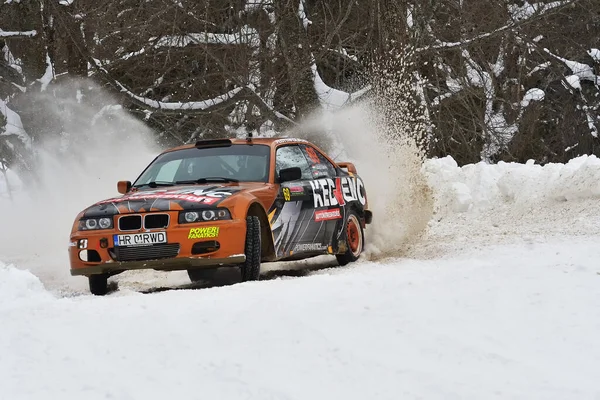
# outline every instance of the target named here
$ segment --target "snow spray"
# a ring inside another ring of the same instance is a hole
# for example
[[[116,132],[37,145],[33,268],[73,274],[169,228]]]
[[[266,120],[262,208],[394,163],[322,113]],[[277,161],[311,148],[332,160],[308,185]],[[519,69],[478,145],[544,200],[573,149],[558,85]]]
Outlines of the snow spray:
[[[126,113],[115,99],[111,98],[89,81],[72,81],[47,88],[52,92],[31,93],[29,101],[39,105],[39,112],[46,116],[48,121],[58,121],[62,127],[61,132],[34,140],[34,161],[30,171],[21,171],[20,176],[29,176],[19,182],[12,178],[11,183],[18,187],[13,194],[14,199],[0,198],[0,217],[4,226],[0,231],[0,261],[15,264],[18,268],[27,269],[39,277],[48,288],[84,287],[88,281],[70,277],[67,249],[71,227],[78,212],[99,199],[117,195],[116,184],[118,180],[134,180],[142,169],[153,159],[159,150],[151,143],[152,133],[144,124]]]
[[[331,112],[322,112],[308,118],[297,127],[289,131],[287,135],[307,139],[323,149],[338,162],[347,161],[353,162],[364,181],[367,192],[369,207],[373,212],[373,223],[367,226],[364,259],[371,260],[402,256],[423,234],[432,215],[434,203],[431,191],[421,170],[425,157],[425,152],[419,144],[408,135],[403,135],[403,124],[388,123],[378,108],[378,104],[364,102]]]

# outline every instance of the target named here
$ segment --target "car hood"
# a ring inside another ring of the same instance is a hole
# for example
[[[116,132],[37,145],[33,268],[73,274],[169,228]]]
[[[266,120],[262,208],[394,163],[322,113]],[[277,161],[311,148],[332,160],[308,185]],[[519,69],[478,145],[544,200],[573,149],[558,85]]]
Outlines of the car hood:
[[[131,213],[158,211],[199,209],[216,207],[224,200],[241,193],[265,185],[254,183],[241,183],[233,185],[229,184],[221,185],[210,184],[204,185],[190,185],[138,190],[121,196],[103,200],[89,207],[83,211],[83,217],[97,217]]]

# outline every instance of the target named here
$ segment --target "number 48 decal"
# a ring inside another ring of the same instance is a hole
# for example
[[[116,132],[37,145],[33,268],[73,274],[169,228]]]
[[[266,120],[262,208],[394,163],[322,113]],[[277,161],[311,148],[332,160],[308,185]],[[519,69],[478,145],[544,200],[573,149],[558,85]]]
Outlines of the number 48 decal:
[[[291,200],[291,196],[290,189],[288,188],[283,188],[283,194],[285,201],[289,201]]]

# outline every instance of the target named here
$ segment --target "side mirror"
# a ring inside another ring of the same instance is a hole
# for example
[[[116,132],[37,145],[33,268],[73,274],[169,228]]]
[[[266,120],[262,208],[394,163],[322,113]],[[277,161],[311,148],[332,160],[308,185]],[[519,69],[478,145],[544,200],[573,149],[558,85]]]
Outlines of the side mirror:
[[[117,189],[119,193],[124,194],[125,194],[131,190],[132,184],[130,181],[119,181],[117,184]]]
[[[290,168],[282,169],[279,173],[279,182],[281,183],[291,181],[300,180],[302,176],[302,172],[300,168],[298,167],[292,167]]]

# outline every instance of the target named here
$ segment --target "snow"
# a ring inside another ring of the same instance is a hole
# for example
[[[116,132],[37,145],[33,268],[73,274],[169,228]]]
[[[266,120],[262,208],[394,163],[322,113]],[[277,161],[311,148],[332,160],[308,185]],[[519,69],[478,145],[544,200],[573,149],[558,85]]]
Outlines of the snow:
[[[46,69],[44,75],[39,79],[38,80],[41,84],[41,91],[45,91],[47,87],[54,77],[54,70],[52,62],[50,58],[49,54],[46,54]]]
[[[148,106],[156,109],[179,110],[205,110],[228,100],[244,89],[243,87],[238,87],[233,89],[228,92],[214,98],[200,101],[184,102],[170,102],[158,101],[139,96],[126,89],[125,87],[119,84],[121,87],[121,91],[140,102]]]
[[[350,98],[350,94],[346,92],[328,86],[322,79],[317,69],[316,63],[314,61],[311,66],[314,79],[314,88],[322,106],[323,106],[327,109],[336,109],[341,107],[347,103]]]
[[[577,90],[581,90],[581,85],[580,78],[576,75],[568,75],[570,76],[566,76],[565,79],[567,81],[568,85]]]
[[[319,99],[321,106],[326,110],[336,110],[358,99],[371,90],[371,85],[368,85],[352,93],[350,93],[328,86],[322,79],[318,71],[314,58],[311,67],[313,78],[315,91]]]
[[[3,128],[3,132],[0,132],[0,136],[5,136],[16,135],[28,149],[31,145],[31,139],[24,129],[22,123],[20,116],[15,112],[8,107],[7,103],[0,99],[0,112],[6,120],[6,124]]]
[[[533,89],[528,90],[524,96],[521,102],[521,106],[524,108],[528,106],[529,105],[531,101],[542,101],[545,97],[545,93],[542,89],[536,88],[531,88]]]
[[[215,44],[236,45],[249,44],[255,46],[260,44],[257,30],[248,26],[244,26],[239,32],[230,34],[205,32],[197,33],[188,33],[184,35],[170,35],[159,37],[160,38],[154,37],[149,40],[158,47],[184,47],[193,44]]]
[[[297,13],[299,18],[302,22],[303,26],[305,30],[309,27],[308,26],[312,24],[312,21],[309,20],[305,12],[305,0],[299,0],[299,4]]]
[[[541,70],[544,70],[550,67],[551,63],[550,61],[540,64],[531,70],[527,75],[527,76],[531,76],[535,73]]]
[[[451,157],[429,160],[422,169],[430,181],[430,185],[436,189],[437,194],[444,202],[440,208],[459,210],[457,209],[474,208],[479,210],[492,206],[497,206],[507,201],[519,203],[536,202],[543,200],[558,201],[589,200],[600,201],[600,159],[593,155],[574,158],[565,164],[549,163],[545,165],[533,164],[507,163],[489,164],[482,162],[459,167]],[[463,192],[455,196],[453,186],[457,184],[463,185]]]
[[[596,62],[600,62],[600,49],[594,48],[592,48],[592,49],[588,51],[588,53]]]
[[[191,398],[248,399],[364,398],[389,399],[446,399],[515,398],[578,399],[600,397],[596,374],[600,367],[600,348],[597,337],[600,327],[600,290],[599,241],[600,159],[587,155],[562,164],[477,163],[459,167],[451,157],[427,160],[421,170],[432,190],[436,210],[425,233],[403,252],[384,258],[366,259],[341,269],[329,257],[308,262],[266,265],[262,282],[237,283],[226,270],[212,288],[190,285],[184,273],[135,272],[116,277],[119,290],[106,297],[94,297],[72,282],[81,282],[81,278],[64,278],[71,288],[32,275],[31,255],[24,255],[16,266],[0,262],[0,361],[0,398],[20,399]],[[542,93],[532,92],[524,97],[539,102]]]
[[[15,37],[20,36],[29,37],[33,37],[37,35],[37,31],[36,30],[24,31],[5,31],[1,29],[0,30],[0,38],[3,37]]]
[[[590,81],[596,84],[599,80],[598,76],[595,75],[592,67],[586,64],[581,63],[563,58],[552,53],[548,49],[544,48],[544,51],[557,59],[561,61],[572,71],[573,75],[581,79]]]
[[[301,279],[266,281],[198,291],[175,291],[146,295],[129,293],[106,298],[51,298],[30,274],[10,268],[0,270],[7,292],[2,291],[0,317],[5,323],[0,335],[0,371],[4,383],[0,388],[1,397],[37,399],[59,396],[63,398],[187,398],[201,387],[204,398],[328,398],[365,399],[427,398],[540,397],[547,399],[592,398],[600,393],[595,383],[600,354],[595,333],[600,329],[600,314],[590,311],[600,307],[596,261],[600,251],[593,240],[562,241],[516,246],[497,246],[442,260],[400,260],[390,263],[367,263],[339,274],[333,271]]]
[[[3,57],[7,65],[14,69],[16,71],[20,74],[22,74],[21,60],[19,59],[15,59],[13,55],[7,45],[5,44],[2,48]],[[12,84],[17,87],[23,92],[25,91],[25,88],[14,83]]]
[[[530,3],[526,1],[520,6],[514,4],[508,6],[513,21],[520,21],[527,20],[536,15],[541,15],[546,12],[550,10],[567,4],[573,0],[567,0],[565,1],[556,1],[547,3],[541,2],[534,3]]]

